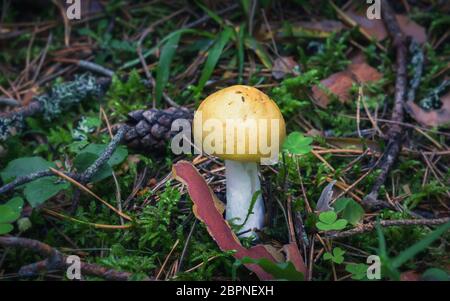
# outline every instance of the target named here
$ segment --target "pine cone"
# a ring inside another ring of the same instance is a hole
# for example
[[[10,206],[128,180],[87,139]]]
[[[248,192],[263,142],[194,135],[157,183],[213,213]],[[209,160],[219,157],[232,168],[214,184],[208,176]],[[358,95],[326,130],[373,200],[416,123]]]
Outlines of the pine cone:
[[[193,116],[192,112],[188,109],[183,107],[171,107],[163,110],[156,109],[140,110],[133,111],[128,114],[128,118],[127,125],[130,126],[130,130],[125,134],[125,142],[132,148],[155,151],[160,151],[164,150],[169,140],[179,132],[171,130],[172,123],[177,119],[186,119],[192,122]]]

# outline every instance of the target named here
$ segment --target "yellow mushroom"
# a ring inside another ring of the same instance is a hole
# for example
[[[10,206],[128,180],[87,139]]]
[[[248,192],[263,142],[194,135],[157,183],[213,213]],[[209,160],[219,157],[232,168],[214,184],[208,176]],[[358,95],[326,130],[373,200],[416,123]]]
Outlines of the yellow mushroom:
[[[277,162],[279,150],[285,137],[285,121],[276,103],[261,91],[253,87],[241,85],[235,85],[216,92],[207,97],[201,104],[195,114],[193,124],[195,146],[209,155],[213,155],[225,160],[227,188],[227,195],[226,218],[236,224],[242,224],[241,232],[246,232],[241,236],[249,236],[254,234],[253,228],[262,229],[264,220],[264,205],[260,193],[255,202],[252,212],[249,212],[252,199],[256,192],[261,190],[258,174],[258,167],[259,163],[267,165]]]

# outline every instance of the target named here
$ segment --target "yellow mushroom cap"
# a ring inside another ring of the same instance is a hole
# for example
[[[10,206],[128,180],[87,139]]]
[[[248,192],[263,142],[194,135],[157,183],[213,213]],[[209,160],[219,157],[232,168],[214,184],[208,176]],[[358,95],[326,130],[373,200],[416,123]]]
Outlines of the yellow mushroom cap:
[[[235,85],[216,92],[207,97],[200,105],[194,116],[193,126],[195,143],[197,147],[202,149],[206,153],[227,160],[257,162],[264,158],[273,157],[273,151],[275,147],[277,156],[286,134],[284,119],[276,103],[261,91],[253,87],[242,85]],[[272,149],[272,153],[268,153],[268,147]]]

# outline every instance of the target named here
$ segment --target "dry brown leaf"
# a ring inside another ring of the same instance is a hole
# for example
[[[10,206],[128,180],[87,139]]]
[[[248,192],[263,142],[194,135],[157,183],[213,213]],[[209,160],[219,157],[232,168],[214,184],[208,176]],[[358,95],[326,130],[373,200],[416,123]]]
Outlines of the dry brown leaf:
[[[388,35],[388,33],[385,27],[383,20],[379,19],[368,19],[366,15],[360,14],[352,10],[345,11],[345,13],[370,35],[378,41],[384,40]],[[427,38],[426,32],[424,28],[404,15],[396,15],[397,20],[401,30],[406,35],[414,39],[417,43],[421,44],[426,42]]]
[[[278,57],[274,62],[272,70],[272,74],[275,79],[282,79],[286,74],[290,74],[299,75],[295,68],[299,68],[297,62],[293,59],[292,55],[288,57]]]
[[[331,35],[332,33],[341,31],[344,27],[343,23],[339,21],[333,20],[319,20],[315,21],[302,21],[291,23],[289,27],[287,28],[280,23],[271,24],[273,31],[268,31],[265,26],[260,28],[255,34],[256,38],[260,40],[269,40],[273,37],[277,39],[289,38],[293,37],[298,38],[325,38]]]
[[[379,143],[376,142],[371,140],[362,138],[342,137],[326,137],[325,139],[327,143],[343,149],[356,149],[362,151],[364,151],[367,147],[374,151],[379,152],[381,151],[379,144]]]
[[[319,106],[323,108],[327,107],[330,101],[329,93],[333,94],[343,103],[347,103],[351,98],[350,91],[352,84],[356,82],[365,83],[378,80],[382,78],[382,75],[374,68],[364,62],[360,62],[362,59],[356,59],[354,60],[359,63],[353,63],[348,66],[346,70],[333,74],[327,78],[320,81],[320,85],[314,85],[312,89],[314,99]]]
[[[421,124],[426,126],[433,127],[442,126],[450,123],[450,93],[448,93],[441,97],[442,105],[441,109],[427,111],[423,109],[418,105],[411,101],[406,102],[406,109],[412,118]]]
[[[377,70],[366,63],[354,63],[348,66],[348,70],[355,76],[358,81],[359,82],[363,83],[380,80],[382,78],[382,74],[377,71]]]
[[[327,107],[330,101],[329,92],[337,96],[340,101],[344,103],[350,101],[350,95],[349,91],[353,83],[351,76],[348,71],[342,71],[331,75],[325,79],[321,80],[319,85],[314,85],[312,89],[314,100],[315,98],[316,102],[320,107],[325,108]]]
[[[344,27],[342,23],[338,21],[332,20],[322,20],[318,21],[304,22],[299,22],[293,23],[291,27],[293,37],[307,37],[324,38],[328,37],[332,33],[341,31]]]
[[[283,250],[285,251],[287,259],[285,260],[292,262],[292,263],[296,269],[304,274],[306,278],[307,269],[304,263],[304,261],[296,243],[294,242],[293,242],[286,245],[284,245]]]
[[[415,271],[413,270],[409,270],[411,271],[408,271],[401,273],[400,278],[401,281],[420,281],[421,277],[421,275]]]

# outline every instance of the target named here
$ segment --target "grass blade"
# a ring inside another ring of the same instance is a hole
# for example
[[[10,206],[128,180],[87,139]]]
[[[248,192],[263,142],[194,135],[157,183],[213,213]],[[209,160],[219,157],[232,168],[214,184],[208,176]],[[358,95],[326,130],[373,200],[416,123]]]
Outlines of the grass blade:
[[[200,7],[209,17],[220,25],[223,26],[224,22],[222,18],[217,14],[213,11],[211,10],[199,1],[195,1],[196,5]]]
[[[146,58],[156,53],[158,49],[159,48],[170,39],[174,36],[180,34],[191,34],[200,36],[212,39],[214,36],[212,33],[201,30],[186,28],[182,29],[180,29],[172,32],[159,41],[156,46],[153,47],[149,49],[143,53],[143,57]],[[132,60],[125,63],[117,70],[120,70],[127,69],[135,66],[139,64],[140,64],[140,62],[139,58]]]
[[[248,36],[245,39],[245,46],[250,49],[254,51],[263,64],[267,69],[272,70],[272,61],[265,48],[256,40],[252,37]]]
[[[433,242],[450,229],[450,222],[446,222],[448,223],[442,225],[418,242],[400,253],[397,257],[392,260],[393,267],[397,268],[399,267],[412,258],[417,254],[429,246]]]
[[[159,103],[162,97],[163,91],[168,81],[170,73],[170,65],[176,50],[177,49],[181,34],[179,31],[178,33],[172,36],[164,45],[162,49],[160,59],[158,64],[156,81],[155,94],[156,102]]]
[[[239,31],[237,33],[237,47],[238,67],[238,83],[242,84],[244,65],[244,48],[245,28],[245,24],[243,24],[243,25],[239,27]]]
[[[209,51],[207,60],[201,74],[197,88],[195,94],[198,97],[201,93],[207,81],[211,76],[217,64],[222,53],[224,48],[228,42],[233,33],[233,29],[230,27],[226,27],[220,34],[212,47]]]

